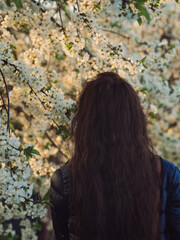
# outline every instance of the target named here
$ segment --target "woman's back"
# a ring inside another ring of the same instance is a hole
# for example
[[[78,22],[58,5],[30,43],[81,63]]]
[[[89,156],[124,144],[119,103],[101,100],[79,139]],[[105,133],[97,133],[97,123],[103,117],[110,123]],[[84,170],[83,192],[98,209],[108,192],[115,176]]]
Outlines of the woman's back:
[[[161,240],[180,240],[180,173],[178,168],[173,164],[165,159],[161,158],[162,167],[162,171],[161,200],[161,208],[160,217],[161,227],[160,234]],[[53,225],[56,237],[56,239],[61,240],[69,240],[73,234],[74,220],[74,216],[69,216],[69,207],[68,203],[69,195],[69,168],[71,161],[69,161],[54,173],[52,178],[50,192],[51,201],[54,206],[52,209],[52,215]],[[91,239],[96,240],[96,238]]]
[[[74,142],[74,151],[69,168],[69,216],[75,216],[74,223],[73,233],[79,240],[94,239],[94,236],[104,240],[159,240],[160,236],[160,227],[161,187],[160,160],[155,151],[147,132],[147,120],[137,94],[130,84],[116,74],[111,72],[106,72],[97,75],[95,79],[86,83],[78,99],[71,125],[71,135]],[[58,216],[60,209],[58,205]],[[76,239],[73,235],[71,239]]]

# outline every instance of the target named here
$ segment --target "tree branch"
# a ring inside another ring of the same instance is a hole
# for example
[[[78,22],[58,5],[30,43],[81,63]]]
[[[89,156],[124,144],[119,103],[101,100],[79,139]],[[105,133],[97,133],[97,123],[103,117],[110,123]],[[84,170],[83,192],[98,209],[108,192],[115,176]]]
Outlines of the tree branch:
[[[1,91],[0,89],[0,93],[3,104],[2,107],[4,107],[6,111],[7,115],[8,113],[8,111],[4,100],[3,95],[1,92]]]
[[[45,110],[47,110],[44,104],[44,103],[39,97],[35,91],[28,82],[27,84],[31,90],[36,96],[42,105]],[[61,126],[58,125],[54,119],[52,119],[52,120],[59,129],[61,129]]]
[[[58,27],[60,27],[62,26],[58,23],[56,21],[53,17],[54,15],[50,18],[51,20],[51,21],[55,23]],[[39,7],[40,10],[42,10],[40,11],[44,13],[45,12],[47,11],[42,7]],[[34,0],[31,1],[37,6],[41,4],[39,3],[38,3]],[[63,4],[64,4],[68,1],[66,0],[60,5],[60,8],[62,8]]]
[[[124,38],[129,39],[131,38],[129,37],[128,37],[120,33],[116,32],[112,30],[104,29],[102,29],[103,31],[111,33],[116,34]]]
[[[80,9],[78,0],[76,0],[76,3],[77,7],[79,13],[80,11]]]
[[[39,97],[35,91],[29,83],[27,83],[27,84],[31,90],[36,96],[42,105],[45,110],[47,110],[43,102]],[[14,67],[15,70],[19,72],[21,71],[17,68],[17,66],[11,63],[6,60],[1,60],[5,63],[3,64],[9,65],[13,67]],[[61,130],[62,129],[61,126],[60,127],[54,119],[51,120],[55,123],[55,125]]]
[[[56,147],[62,155],[68,159],[68,156],[60,150],[60,146],[59,148],[56,144],[48,134],[49,133],[45,132],[45,135],[49,140],[52,144],[52,146]]]
[[[65,30],[64,29],[62,17],[61,12],[61,7],[63,6],[61,3],[61,6],[59,0],[57,0],[57,3],[59,15],[61,24],[61,27],[64,34],[66,36]]]
[[[113,49],[108,43],[108,46],[114,53],[118,55],[118,54],[115,49]],[[122,56],[122,58],[123,60],[128,62],[132,65],[133,65],[130,60],[129,60]]]
[[[8,119],[7,126],[7,130],[9,133],[10,135],[10,128],[9,124],[10,120],[10,103],[8,89],[4,74],[3,73],[1,69],[0,68],[0,72],[5,86],[7,99],[8,101],[7,113]]]

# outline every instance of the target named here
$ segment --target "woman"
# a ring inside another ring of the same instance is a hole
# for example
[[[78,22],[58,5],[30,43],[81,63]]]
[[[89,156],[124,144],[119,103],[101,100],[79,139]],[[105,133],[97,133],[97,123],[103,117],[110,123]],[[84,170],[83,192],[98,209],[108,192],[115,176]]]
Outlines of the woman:
[[[106,72],[97,75],[95,79],[86,83],[78,101],[74,117],[72,121],[72,134],[75,145],[74,154],[68,162],[54,173],[51,181],[50,196],[51,201],[54,206],[51,210],[54,230],[57,240],[65,239],[92,240],[180,240],[180,173],[178,168],[173,164],[155,154],[152,144],[147,134],[147,121],[144,114],[138,97],[131,85],[122,79],[117,74],[110,72]]]

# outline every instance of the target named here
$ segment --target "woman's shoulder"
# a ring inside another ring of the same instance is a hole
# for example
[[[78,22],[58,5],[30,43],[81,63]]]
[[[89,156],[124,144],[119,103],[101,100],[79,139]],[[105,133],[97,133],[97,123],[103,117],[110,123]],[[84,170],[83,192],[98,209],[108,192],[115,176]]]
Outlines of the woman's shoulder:
[[[68,175],[70,163],[70,160],[69,160],[54,172],[51,178],[51,188],[53,188],[58,192],[62,194],[64,191],[65,189],[65,193],[66,195],[66,191],[68,186]]]
[[[68,174],[70,164],[70,160],[68,160],[68,161],[64,163],[61,167],[56,170],[55,171],[52,176],[51,180],[54,181],[60,181],[64,175],[65,176],[67,174]]]
[[[161,158],[162,166],[162,170],[164,185],[163,183],[164,187],[168,190],[171,190],[175,188],[179,187],[180,181],[180,171],[178,167],[173,163],[163,158]]]
[[[179,170],[177,166],[173,163],[168,160],[161,157],[162,166],[162,170],[164,173],[173,174],[174,172]]]

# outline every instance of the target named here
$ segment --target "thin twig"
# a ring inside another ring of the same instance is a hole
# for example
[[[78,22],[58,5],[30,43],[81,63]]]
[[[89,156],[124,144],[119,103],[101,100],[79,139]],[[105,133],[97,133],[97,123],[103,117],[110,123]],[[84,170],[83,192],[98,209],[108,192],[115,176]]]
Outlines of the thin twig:
[[[78,28],[76,28],[77,35],[80,39],[80,32]],[[80,12],[79,5],[78,1],[76,0],[77,8],[78,12]]]
[[[9,65],[13,67],[15,67],[13,68],[17,71],[19,71],[19,70],[16,65],[15,65],[11,63],[6,60],[2,59],[4,60],[0,60],[3,61],[5,65]]]
[[[83,51],[87,52],[89,54],[90,58],[94,57],[94,56],[87,47],[86,45],[82,50]]]
[[[77,7],[79,13],[80,11],[80,9],[78,0],[76,0],[76,3]]]
[[[62,155],[68,159],[68,156],[60,150],[60,146],[59,148],[56,144],[48,134],[49,133],[45,132],[45,135],[49,140],[52,144],[52,146],[56,147]]]
[[[128,37],[120,33],[116,32],[112,30],[104,29],[102,29],[103,31],[108,32],[119,35],[120,36],[127,39],[130,39],[130,37]]]
[[[0,90],[0,93],[3,104],[2,107],[4,107],[6,111],[7,115],[8,113],[8,111],[6,106],[5,103],[3,96],[3,95]]]
[[[65,0],[60,4],[60,8],[62,8],[62,6],[69,0]]]
[[[122,58],[123,60],[128,62],[132,65],[133,65],[131,61],[122,56]],[[108,43],[108,46],[114,53],[118,55],[118,54]]]
[[[8,145],[10,146],[14,149],[18,151],[21,151],[23,149],[19,149],[10,144]]]
[[[5,86],[6,90],[6,94],[8,102],[7,113],[8,119],[7,126],[7,130],[9,133],[10,135],[10,128],[9,124],[10,120],[10,112],[9,114],[10,110],[10,103],[8,89],[4,74],[3,73],[1,69],[0,68],[0,72]]]
[[[40,11],[44,13],[47,11],[43,8],[41,6],[40,8],[37,4],[38,4],[35,0],[32,0],[32,4],[33,3],[38,7],[39,7]],[[60,24],[57,23],[53,17],[54,15],[50,18],[51,21],[55,23],[58,27],[61,27]],[[63,2],[63,4],[64,4],[64,3]],[[40,5],[41,4],[39,4],[39,5]]]
[[[64,34],[66,36],[65,30],[64,29],[62,17],[61,12],[62,3],[61,6],[59,0],[57,0],[57,3],[59,15],[61,24],[61,27]]]

